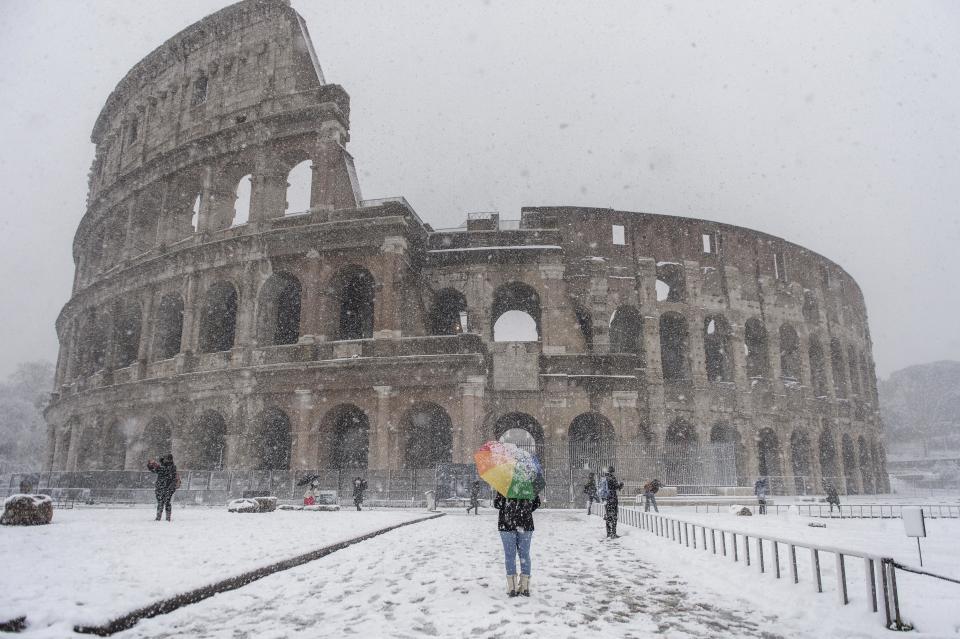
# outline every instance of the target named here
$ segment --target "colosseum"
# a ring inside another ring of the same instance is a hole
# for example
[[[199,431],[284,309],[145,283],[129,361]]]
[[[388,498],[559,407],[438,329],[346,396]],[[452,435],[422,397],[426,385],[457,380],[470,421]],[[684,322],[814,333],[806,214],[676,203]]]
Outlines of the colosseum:
[[[831,482],[847,492],[878,492],[888,488],[867,312],[858,284],[837,264],[803,247],[761,232],[707,220],[596,208],[530,205],[513,221],[492,213],[470,213],[461,228],[434,229],[401,197],[364,201],[348,150],[350,99],[343,87],[326,82],[303,19],[283,0],[245,0],[216,12],[172,37],[133,67],[110,94],[92,130],[95,151],[86,210],[73,241],[75,272],[72,294],[56,322],[60,348],[53,399],[48,411],[48,469],[78,476],[87,471],[141,470],[146,459],[172,450],[181,469],[207,475],[210,489],[221,475],[367,474],[375,491],[409,470],[467,467],[481,442],[500,437],[534,449],[544,462],[548,498],[559,505],[572,500],[585,473],[611,463],[632,487],[654,475],[688,493],[751,485],[762,475],[780,492],[812,492]],[[292,194],[295,173],[308,185]]]

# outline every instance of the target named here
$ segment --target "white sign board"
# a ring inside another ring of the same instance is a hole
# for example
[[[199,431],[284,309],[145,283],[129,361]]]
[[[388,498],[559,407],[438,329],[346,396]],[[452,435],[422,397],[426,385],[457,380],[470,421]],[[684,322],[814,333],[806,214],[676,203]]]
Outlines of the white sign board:
[[[924,518],[922,508],[918,507],[902,507],[902,519],[904,524],[905,532],[908,537],[926,537]]]

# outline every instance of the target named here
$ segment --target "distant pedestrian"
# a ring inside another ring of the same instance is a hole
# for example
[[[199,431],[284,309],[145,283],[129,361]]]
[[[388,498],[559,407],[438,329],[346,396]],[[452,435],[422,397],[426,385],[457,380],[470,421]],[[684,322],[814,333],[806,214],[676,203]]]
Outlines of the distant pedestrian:
[[[830,507],[830,514],[831,516],[835,505],[842,519],[842,512],[840,508],[840,502],[838,492],[836,488],[832,483],[828,483],[826,487],[826,500]]]
[[[361,477],[357,476],[353,482],[353,499],[357,511],[361,511],[361,506],[364,499],[364,493],[367,488],[367,482]]]
[[[605,514],[607,538],[614,539],[620,537],[617,533],[618,513],[618,491],[623,488],[623,483],[618,481],[614,473],[614,467],[610,465],[601,481],[607,486],[600,496],[605,499]]]
[[[481,485],[479,480],[472,483],[470,491],[470,504],[467,510],[467,515],[472,510],[478,515]]]
[[[652,505],[655,512],[659,512],[655,496],[662,484],[658,479],[653,479],[645,484],[643,487],[644,505],[644,511],[646,512],[650,510],[650,506]]]
[[[316,504],[316,496],[318,487],[319,487],[316,481],[311,481],[307,489],[304,494],[303,501],[303,506],[312,506]]]
[[[180,486],[180,478],[173,460],[172,454],[167,454],[158,462],[152,459],[147,462],[147,469],[157,474],[155,489],[155,494],[157,502],[157,508],[156,521],[160,521],[164,510],[166,514],[166,520],[171,522],[172,500],[173,495]]]
[[[533,512],[541,505],[539,494],[532,500],[506,498],[498,493],[493,504],[498,511],[498,527],[504,551],[508,596],[530,596],[529,583],[531,572],[530,550],[534,529]],[[516,577],[516,559],[519,554],[520,561],[520,574]]]
[[[758,501],[759,509],[759,514],[763,515],[767,514],[767,501],[766,503],[768,483],[765,478],[761,477],[755,482],[754,491]]]
[[[582,489],[587,501],[587,514],[592,515],[592,505],[594,502],[601,503],[597,493],[597,486],[594,473],[590,473],[587,482]]]

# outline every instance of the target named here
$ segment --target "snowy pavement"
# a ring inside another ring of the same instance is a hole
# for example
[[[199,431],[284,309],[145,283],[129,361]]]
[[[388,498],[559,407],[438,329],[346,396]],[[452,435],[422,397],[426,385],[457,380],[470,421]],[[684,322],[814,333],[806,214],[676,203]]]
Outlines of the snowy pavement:
[[[443,518],[410,526],[163,616],[143,621],[117,637],[275,638],[333,636],[382,637],[643,637],[656,634],[671,637],[878,637],[887,635],[878,617],[801,590],[689,552],[640,531],[622,527],[627,536],[613,542],[603,542],[603,522],[571,511],[541,511],[536,514],[537,530],[534,535],[531,598],[508,599],[504,592],[502,554],[494,515],[489,510],[476,517],[453,511]]]
[[[55,637],[70,635],[75,624],[98,625],[147,604],[377,529],[424,516],[424,511],[277,512],[265,514],[238,514],[206,508],[175,508],[172,523],[154,521],[155,510],[148,508],[79,509],[55,511],[52,525],[36,527],[3,526],[0,530],[0,622],[26,615],[29,625],[27,634]]]

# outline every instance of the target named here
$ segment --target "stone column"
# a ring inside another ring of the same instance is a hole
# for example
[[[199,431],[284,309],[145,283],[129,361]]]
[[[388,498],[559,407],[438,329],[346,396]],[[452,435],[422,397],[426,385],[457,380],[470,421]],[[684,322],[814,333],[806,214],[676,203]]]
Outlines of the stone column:
[[[406,253],[408,246],[406,239],[402,237],[393,236],[385,238],[381,250],[383,257],[383,265],[381,270],[379,286],[375,300],[375,312],[374,337],[380,339],[395,339],[401,337],[402,332],[401,325],[402,301],[404,273],[406,269]]]
[[[252,177],[250,211],[249,222],[259,222],[284,217],[286,206],[287,172],[275,169],[271,170],[264,164],[258,161],[257,171]]]
[[[312,166],[311,207],[328,210],[358,207],[360,201],[360,196],[353,167],[353,160],[341,143],[346,140],[347,134],[346,129],[332,121],[324,122],[321,138],[315,149]]]
[[[544,284],[540,293],[541,304],[540,337],[543,353],[566,352],[566,345],[563,341],[563,336],[565,332],[563,324],[563,314],[568,311],[568,304],[565,298],[563,277],[566,266],[560,261],[551,263],[543,263],[539,265],[539,275]]]
[[[319,442],[316,436],[316,430],[312,427],[311,418],[313,411],[313,392],[308,389],[298,389],[294,390],[293,414],[291,418],[291,470],[317,469],[319,465]]]
[[[461,411],[460,424],[454,432],[454,454],[453,459],[455,463],[471,463],[473,452],[483,444],[493,434],[484,432],[484,397],[487,380],[485,376],[468,376],[465,382],[460,384]]]
[[[220,203],[218,195],[215,191],[214,174],[213,166],[205,166],[202,170],[202,180],[200,204],[198,212],[197,228],[197,232],[206,232],[214,230],[214,219],[216,208]]]
[[[202,302],[199,298],[199,275],[190,273],[186,280],[186,290],[184,298],[184,306],[180,353],[184,354],[198,349],[199,326],[202,313]]]
[[[154,302],[155,292],[151,288],[144,297],[141,309],[140,336],[137,359],[141,367],[149,361],[153,331],[154,319]]]
[[[369,450],[368,467],[375,470],[396,469],[402,466],[399,456],[398,434],[395,426],[391,420],[391,398],[395,395],[391,386],[373,386],[377,396],[377,405],[375,418],[371,424],[369,439]]]

